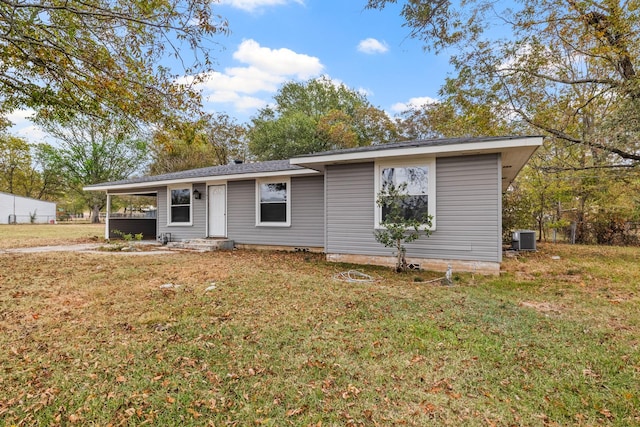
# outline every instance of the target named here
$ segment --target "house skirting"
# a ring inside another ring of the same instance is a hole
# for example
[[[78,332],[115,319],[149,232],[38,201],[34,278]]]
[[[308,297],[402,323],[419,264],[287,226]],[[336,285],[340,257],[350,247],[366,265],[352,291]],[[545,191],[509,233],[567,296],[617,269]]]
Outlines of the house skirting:
[[[408,264],[414,264],[419,265],[421,269],[433,271],[440,271],[445,272],[450,264],[452,268],[453,272],[463,272],[476,273],[486,275],[499,275],[500,271],[500,263],[496,262],[433,259],[432,259],[406,257]],[[347,254],[326,254],[327,261],[357,264],[370,264],[395,267],[397,258],[394,256],[378,256]]]
[[[242,244],[236,243],[235,246],[237,249],[254,250],[266,250],[279,251],[300,252],[304,252],[323,253],[325,248],[320,247],[298,246],[271,245],[253,244]]]

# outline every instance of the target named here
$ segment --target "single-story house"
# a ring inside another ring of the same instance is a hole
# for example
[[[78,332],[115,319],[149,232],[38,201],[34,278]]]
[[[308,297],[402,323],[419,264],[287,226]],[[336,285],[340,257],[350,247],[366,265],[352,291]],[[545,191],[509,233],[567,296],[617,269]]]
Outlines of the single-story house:
[[[502,255],[502,195],[543,140],[542,136],[514,136],[509,137],[458,138],[409,141],[329,151],[282,160],[224,165],[86,186],[85,190],[106,191],[108,196],[123,194],[156,195],[158,214],[151,229],[155,229],[155,236],[170,236],[171,240],[202,238],[224,238],[232,240],[237,247],[284,248],[321,251],[332,261],[394,265],[395,260],[391,250],[378,243],[373,236],[384,214],[375,200],[385,182],[406,183],[408,195],[432,215],[431,236],[407,244],[407,261],[432,270],[445,270],[450,264],[455,271],[470,271],[498,274]],[[107,238],[111,230],[107,224]]]
[[[56,203],[27,197],[20,196],[8,193],[0,192],[0,224],[27,223],[46,223],[55,222],[56,218]]]

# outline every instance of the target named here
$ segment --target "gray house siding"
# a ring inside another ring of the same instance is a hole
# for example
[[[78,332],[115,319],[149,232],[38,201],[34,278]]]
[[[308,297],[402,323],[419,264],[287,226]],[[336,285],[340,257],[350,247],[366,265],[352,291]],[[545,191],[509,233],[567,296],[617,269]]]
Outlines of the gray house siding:
[[[326,212],[327,218],[327,253],[365,254],[370,255],[379,253],[378,248],[372,234],[374,223],[374,163],[369,163],[332,166],[328,166],[325,172],[325,176],[327,188]]]
[[[500,236],[501,232],[501,187],[499,155],[488,155],[440,158],[436,159],[436,229],[430,237],[417,240],[407,246],[407,255],[411,257],[476,261],[500,262],[501,258]],[[373,234],[375,198],[374,179],[374,163],[328,166],[326,171],[327,189],[327,253],[384,256],[392,255],[391,251],[376,242]]]
[[[324,181],[323,176],[313,176],[309,177],[291,177],[291,227],[276,227],[256,226],[256,193],[255,180],[235,181],[227,183],[227,236],[238,244],[270,245],[304,247],[323,247],[324,241],[324,203],[323,199]]]
[[[175,241],[179,240],[205,238],[206,236],[206,207],[207,203],[206,196],[206,185],[203,183],[193,184],[192,189],[199,191],[202,196],[201,200],[192,200],[192,225],[178,225],[168,226],[167,186],[158,190],[157,208],[158,208],[157,218],[158,222],[158,234],[171,233],[171,240]]]

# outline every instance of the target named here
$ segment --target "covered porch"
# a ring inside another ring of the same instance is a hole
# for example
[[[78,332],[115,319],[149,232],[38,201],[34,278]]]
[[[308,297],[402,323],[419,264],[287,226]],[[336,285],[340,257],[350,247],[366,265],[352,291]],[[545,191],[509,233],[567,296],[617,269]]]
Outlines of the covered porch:
[[[157,209],[157,191],[151,192],[127,193],[113,193],[107,192],[107,196],[105,214],[105,239],[121,239],[130,234],[134,239],[138,239],[137,236],[141,236],[141,240],[156,240],[158,236]]]

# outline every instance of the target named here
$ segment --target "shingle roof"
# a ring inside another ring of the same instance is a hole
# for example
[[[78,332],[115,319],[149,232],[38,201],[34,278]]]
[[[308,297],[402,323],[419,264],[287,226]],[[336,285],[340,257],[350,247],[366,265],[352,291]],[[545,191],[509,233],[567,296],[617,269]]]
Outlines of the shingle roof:
[[[267,173],[274,172],[283,172],[308,169],[302,166],[291,164],[289,159],[250,163],[234,164],[216,166],[152,176],[147,176],[89,185],[84,188],[97,190],[113,186],[122,186],[132,184],[140,184],[171,181],[176,180],[193,180],[234,175]],[[326,156],[337,154],[364,153],[415,147],[435,147],[460,144],[510,140],[528,138],[541,138],[538,136],[499,136],[494,137],[465,137],[457,138],[414,140],[345,149],[339,149],[303,155],[292,158],[303,160],[299,162],[309,167],[313,162],[310,158]],[[309,159],[307,161],[301,159]]]
[[[497,136],[493,137],[472,137],[444,138],[413,140],[398,142],[343,149],[339,149],[302,155],[293,158],[304,158],[339,154],[360,153],[387,150],[402,148],[429,146],[442,146],[469,143],[485,142],[490,141],[500,141],[527,138],[539,138],[539,136]]]
[[[182,171],[159,175],[147,176],[90,185],[84,188],[97,188],[116,185],[120,185],[146,183],[175,180],[193,179],[222,176],[231,175],[238,175],[256,173],[262,173],[286,171],[304,169],[303,167],[295,165],[291,165],[288,160],[276,160],[260,162],[223,165]]]

